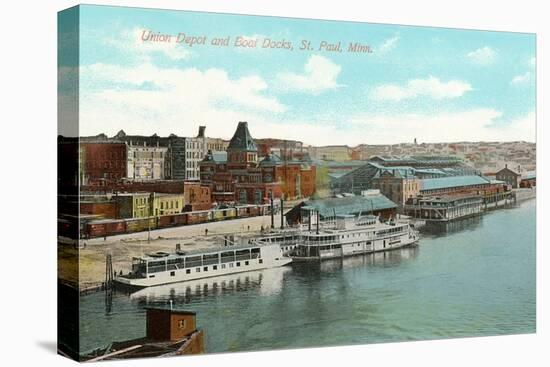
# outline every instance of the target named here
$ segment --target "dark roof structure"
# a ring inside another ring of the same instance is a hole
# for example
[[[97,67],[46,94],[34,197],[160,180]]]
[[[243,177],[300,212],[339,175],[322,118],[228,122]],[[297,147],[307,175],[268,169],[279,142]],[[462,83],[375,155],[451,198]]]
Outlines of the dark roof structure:
[[[282,164],[282,160],[279,157],[279,156],[273,153],[270,153],[270,154],[266,156],[260,161],[259,165],[262,166],[276,166]]]
[[[239,122],[236,130],[228,146],[228,150],[232,150],[251,151],[255,152],[258,151],[257,146],[252,137],[248,129],[248,126],[246,121]]]
[[[456,176],[436,178],[428,179],[424,179],[420,181],[421,191],[441,189],[449,188],[464,187],[478,185],[486,185],[491,183],[491,181],[484,177],[475,175],[468,176]]]
[[[328,216],[345,214],[357,215],[361,213],[365,214],[380,210],[397,208],[396,204],[382,194],[376,194],[378,195],[360,196],[354,196],[330,198],[306,201],[305,204],[304,209],[309,208],[319,212],[321,216],[326,217]]]
[[[502,169],[497,172],[496,171],[496,175],[503,175],[503,174],[516,176],[517,177],[521,175],[519,174],[514,171],[510,169],[506,166],[506,167]]]
[[[226,163],[227,161],[227,152],[225,151],[213,151],[209,150],[202,161],[203,162],[211,162],[220,164],[222,163]]]
[[[300,211],[307,210],[318,212],[322,218],[331,217],[335,215],[364,215],[390,209],[394,209],[398,206],[385,196],[379,193],[375,193],[364,196],[354,196],[356,195],[309,200],[304,201],[297,205],[284,215],[289,223],[295,223],[300,216]]]

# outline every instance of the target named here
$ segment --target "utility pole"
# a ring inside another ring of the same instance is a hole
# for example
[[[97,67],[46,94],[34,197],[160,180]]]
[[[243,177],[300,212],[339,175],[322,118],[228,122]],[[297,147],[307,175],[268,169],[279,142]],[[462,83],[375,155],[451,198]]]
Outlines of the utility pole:
[[[271,216],[271,229],[274,229],[274,206],[273,197],[273,193],[271,190],[270,194],[270,198]]]
[[[154,206],[154,202],[155,194],[154,192],[150,194],[149,212],[147,217],[148,225],[148,238],[147,240],[149,245],[151,241],[151,219],[154,218],[154,214],[153,212]]]
[[[284,212],[283,205],[284,207],[284,202],[282,198],[282,196],[280,200],[281,210],[281,229],[285,228],[284,227]]]

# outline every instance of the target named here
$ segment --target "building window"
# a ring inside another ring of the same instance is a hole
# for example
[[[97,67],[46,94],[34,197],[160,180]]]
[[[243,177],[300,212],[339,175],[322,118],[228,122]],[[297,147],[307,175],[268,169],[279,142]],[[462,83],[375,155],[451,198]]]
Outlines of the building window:
[[[197,269],[196,267],[196,272],[200,272],[201,270],[199,266]]]
[[[259,264],[263,264],[263,259],[259,259]]]
[[[245,261],[245,266],[249,265],[249,261]]]
[[[217,270],[218,269],[217,265],[214,265],[213,268],[213,270]]]
[[[260,204],[262,201],[262,191],[260,190],[256,190],[255,193],[255,202],[256,204]]]
[[[225,269],[226,268],[226,264],[222,264],[221,267],[221,269]]]
[[[202,269],[206,272],[208,271],[208,267],[206,266]]]
[[[175,276],[175,271],[171,271],[170,274],[170,276]]]
[[[186,272],[186,274],[190,274],[191,273],[191,269],[187,269]]]
[[[238,267],[240,267],[240,262],[237,262],[236,265]]]
[[[246,203],[247,201],[247,194],[246,190],[241,190],[239,193],[239,199],[240,203]]]

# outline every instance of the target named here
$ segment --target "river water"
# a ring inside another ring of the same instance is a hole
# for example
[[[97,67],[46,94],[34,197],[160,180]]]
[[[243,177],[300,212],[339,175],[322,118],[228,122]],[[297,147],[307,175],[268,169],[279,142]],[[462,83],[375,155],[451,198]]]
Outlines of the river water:
[[[196,311],[198,325],[205,330],[207,352],[245,351],[460,337],[528,333],[534,332],[536,327],[535,200],[529,200],[514,208],[497,210],[476,218],[458,222],[453,228],[424,230],[418,246],[399,250],[313,264],[297,265],[187,283],[145,289],[133,294],[115,293],[109,298],[102,292],[80,297],[81,354],[105,346],[113,341],[142,337],[145,333],[145,307],[168,305],[171,299],[175,308]]]

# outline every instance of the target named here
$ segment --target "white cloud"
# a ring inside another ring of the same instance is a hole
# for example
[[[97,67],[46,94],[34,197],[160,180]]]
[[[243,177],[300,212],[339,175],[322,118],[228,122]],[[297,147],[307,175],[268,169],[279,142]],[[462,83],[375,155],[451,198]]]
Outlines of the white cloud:
[[[151,54],[159,54],[172,60],[181,60],[189,58],[192,54],[192,52],[180,43],[177,43],[173,37],[171,42],[164,42],[142,41],[142,32],[148,32],[148,29],[136,27],[135,28],[122,31],[116,38],[106,38],[105,41],[108,45],[115,47],[124,52],[129,53],[134,57],[138,56],[145,61],[149,61]]]
[[[376,54],[383,55],[389,52],[394,49],[396,45],[400,38],[399,36],[395,36],[386,40],[376,49],[375,50]]]
[[[486,46],[485,47],[479,48],[473,51],[469,52],[466,56],[473,62],[479,65],[488,65],[494,62],[498,53],[490,47]]]
[[[528,83],[531,79],[531,73],[532,72],[528,71],[523,74],[514,76],[511,81],[511,84],[523,84]]]
[[[300,74],[289,72],[278,73],[277,78],[281,89],[305,92],[317,95],[325,91],[337,88],[341,85],[337,84],[337,79],[341,71],[341,66],[335,63],[329,59],[318,55],[312,55],[305,64],[304,69],[304,73]]]
[[[439,100],[449,98],[456,98],[461,96],[465,93],[472,90],[471,84],[458,80],[451,80],[447,82],[443,82],[435,77],[431,76],[425,79],[415,79],[408,81],[405,85],[401,86],[393,84],[389,84],[378,86],[371,92],[370,97],[375,100],[382,101],[400,101],[404,99],[410,99],[424,96]]]
[[[415,137],[422,141],[490,140],[495,141],[525,140],[534,141],[534,113],[506,124],[497,122],[503,115],[494,109],[481,109],[452,113],[441,112],[417,114],[355,114],[349,117],[343,113],[337,121],[312,115],[310,119],[301,119],[284,115],[285,107],[277,99],[266,96],[267,84],[261,77],[255,76],[233,79],[224,71],[219,69],[198,70],[194,68],[180,69],[162,69],[150,64],[127,68],[114,65],[96,64],[81,68],[80,126],[82,135],[90,135],[104,132],[111,136],[122,128],[129,134],[151,135],[155,133],[164,136],[174,133],[180,136],[194,136],[199,125],[207,125],[207,135],[229,139],[232,135],[238,121],[248,121],[251,132],[255,138],[270,137],[293,139],[316,145],[342,144],[355,145],[362,143],[393,143],[410,141]]]
[[[176,133],[181,135],[183,130],[189,134],[196,132],[187,130],[196,123],[214,123],[223,111],[237,111],[243,115],[254,113],[265,113],[276,114],[282,112],[287,108],[276,99],[265,95],[267,84],[263,79],[255,75],[233,79],[222,69],[210,69],[203,71],[194,68],[180,69],[165,69],[149,64],[126,68],[114,65],[94,64],[81,68],[81,88],[83,92],[80,101],[82,131],[88,134],[95,134],[102,131],[109,133],[121,128],[138,133],[151,134],[155,132],[162,134]],[[220,123],[228,123],[226,119]]]
[[[363,132],[365,141],[372,144],[379,143],[394,143],[411,141],[416,138],[423,142],[487,141],[516,141],[520,140],[535,141],[535,115],[532,111],[525,116],[515,120],[506,122],[495,122],[502,117],[502,112],[492,109],[482,108],[458,112],[412,113],[407,113],[391,115],[358,115],[350,119],[350,122]]]
[[[536,59],[535,57],[531,57],[528,61],[527,63],[529,70],[522,74],[517,74],[519,75],[514,76],[510,82],[510,84],[515,85],[522,85],[527,84],[534,80],[536,65]]]

